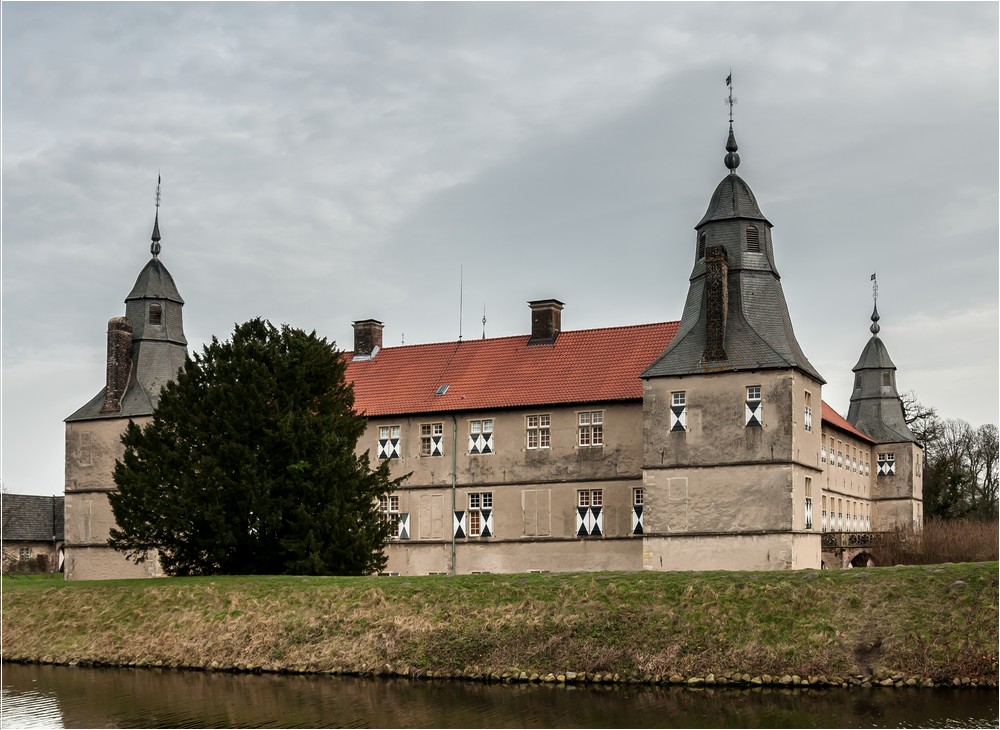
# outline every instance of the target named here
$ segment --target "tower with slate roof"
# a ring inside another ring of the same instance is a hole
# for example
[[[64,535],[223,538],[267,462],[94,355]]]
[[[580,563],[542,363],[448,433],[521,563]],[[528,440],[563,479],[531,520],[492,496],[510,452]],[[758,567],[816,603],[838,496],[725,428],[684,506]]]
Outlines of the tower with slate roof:
[[[877,299],[871,316],[870,337],[853,369],[855,376],[847,419],[854,427],[875,441],[876,476],[872,488],[872,500],[874,504],[874,528],[879,530],[922,523],[922,486],[923,450],[906,423],[903,407],[896,385],[896,368],[879,336],[880,329]]]
[[[714,191],[704,216],[695,227],[694,259],[685,306],[676,338],[644,372],[643,418],[646,552],[643,565],[653,569],[754,569],[820,567],[820,538],[811,521],[812,502],[819,494],[820,404],[823,379],[803,353],[794,333],[775,260],[770,222],[763,214],[749,185],[736,173],[740,160],[731,116],[724,162],[729,171]]]
[[[187,347],[182,318],[183,301],[170,273],[159,258],[161,249],[158,216],[160,197],[158,181],[150,259],[140,272],[125,302],[125,317],[113,317],[108,324],[106,385],[96,396],[66,419],[65,573],[68,580],[154,576],[159,572],[156,556],[137,566],[106,545],[114,520],[107,498],[108,493],[114,490],[113,471],[115,463],[123,454],[121,436],[130,420],[140,425],[151,420],[162,387],[173,378],[185,362]]]

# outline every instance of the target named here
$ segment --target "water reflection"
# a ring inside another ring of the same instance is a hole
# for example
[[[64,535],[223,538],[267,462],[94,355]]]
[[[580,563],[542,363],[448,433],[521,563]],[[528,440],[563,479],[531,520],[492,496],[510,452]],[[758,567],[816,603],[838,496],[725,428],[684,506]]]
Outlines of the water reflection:
[[[691,690],[675,687],[561,687],[549,685],[489,685],[439,681],[382,680],[318,676],[240,675],[162,670],[124,670],[4,664],[1,728],[40,727],[154,727],[171,728],[194,727],[633,727],[998,727],[998,699],[993,690],[852,689],[848,690],[730,689]]]

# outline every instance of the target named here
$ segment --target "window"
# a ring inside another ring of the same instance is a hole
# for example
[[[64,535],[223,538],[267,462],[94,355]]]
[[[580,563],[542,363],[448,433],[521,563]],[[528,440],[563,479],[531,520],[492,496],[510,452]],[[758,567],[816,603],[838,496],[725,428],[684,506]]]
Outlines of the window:
[[[812,406],[811,393],[807,390],[805,393],[804,417],[805,431],[812,431]]]
[[[895,466],[895,458],[893,453],[877,454],[877,470],[878,476],[895,475],[896,471]]]
[[[686,431],[687,421],[686,391],[671,392],[670,431]]]
[[[825,444],[824,442],[821,446],[821,463],[826,463],[827,457],[827,449]]]
[[[590,490],[577,490],[578,504],[576,518],[577,537],[603,536],[603,490],[598,489]]]
[[[493,419],[470,420],[469,449],[469,454],[488,454],[493,453],[494,449],[493,434],[493,428],[494,424]]]
[[[379,426],[379,433],[377,455],[378,459],[400,458],[400,426],[397,425]]]
[[[492,492],[484,492],[480,493],[469,493],[468,500],[469,537],[487,537],[492,536]]]
[[[805,486],[804,490],[805,498],[805,529],[811,530],[813,528],[812,507],[812,477],[805,477]]]
[[[603,411],[594,411],[590,412],[580,412],[578,415],[578,446],[583,447],[598,447],[603,445]]]
[[[153,303],[148,306],[148,323],[152,325],[162,325],[162,309],[160,304]]]
[[[704,232],[699,235],[697,251],[697,261],[705,258],[706,249],[707,243],[707,233]]]
[[[420,425],[420,456],[443,456],[443,423],[428,423]]]
[[[826,531],[828,529],[827,516],[827,498],[824,494],[821,498],[821,505],[822,509],[821,516],[821,527],[822,531]]]
[[[632,489],[632,511],[631,528],[633,534],[644,534],[643,521],[644,488],[639,487]]]
[[[384,495],[379,498],[379,508],[384,520],[391,525],[391,537],[396,538],[400,538],[399,523],[399,495]]]
[[[526,423],[527,449],[545,449],[550,448],[550,423],[551,419],[549,414],[540,414],[526,416]]]
[[[30,560],[31,556],[31,547],[19,547],[19,561],[26,561]]]
[[[756,253],[760,252],[759,230],[754,226],[748,226],[746,230],[747,246],[747,251]]]
[[[762,426],[761,386],[755,385],[746,387],[745,425],[749,427],[758,427]]]

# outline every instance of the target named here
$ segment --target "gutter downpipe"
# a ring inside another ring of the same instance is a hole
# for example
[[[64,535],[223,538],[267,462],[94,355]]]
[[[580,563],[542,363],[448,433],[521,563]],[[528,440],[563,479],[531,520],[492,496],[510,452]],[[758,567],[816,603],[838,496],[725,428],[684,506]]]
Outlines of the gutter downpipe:
[[[457,464],[457,417],[452,413],[453,427],[452,469],[452,483],[451,487],[452,495],[452,509],[453,521],[456,510]],[[451,576],[456,575],[456,539],[454,527],[453,526],[451,544]]]

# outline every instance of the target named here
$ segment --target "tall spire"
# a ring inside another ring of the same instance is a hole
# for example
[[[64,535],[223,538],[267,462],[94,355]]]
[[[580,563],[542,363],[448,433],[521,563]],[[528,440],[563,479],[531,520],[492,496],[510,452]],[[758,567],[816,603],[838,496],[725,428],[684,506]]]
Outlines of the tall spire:
[[[725,79],[729,92],[730,127],[725,162],[729,171],[715,189],[705,214],[695,227],[696,233],[693,249],[695,261],[689,281],[689,288],[678,332],[664,353],[642,374],[643,378],[667,377],[729,371],[797,369],[820,383],[825,382],[805,356],[795,337],[774,259],[770,224],[761,211],[749,186],[735,171],[740,162],[732,123],[732,108],[736,101],[732,93],[732,73]]]
[[[729,90],[729,94],[725,101],[729,108],[729,133],[726,146],[727,154],[724,159],[726,167],[734,174],[740,163],[740,157],[737,152],[738,148],[733,129],[733,106],[737,103],[738,99],[732,96],[732,74],[730,69],[730,73],[727,77],[726,84]]]
[[[161,177],[158,172],[158,179],[156,191],[155,202],[156,210],[154,220],[154,225],[151,237],[152,242],[150,248],[153,258],[157,258],[161,250],[160,242],[161,238],[158,226],[158,210],[160,205],[161,197],[160,189],[161,183]]]

